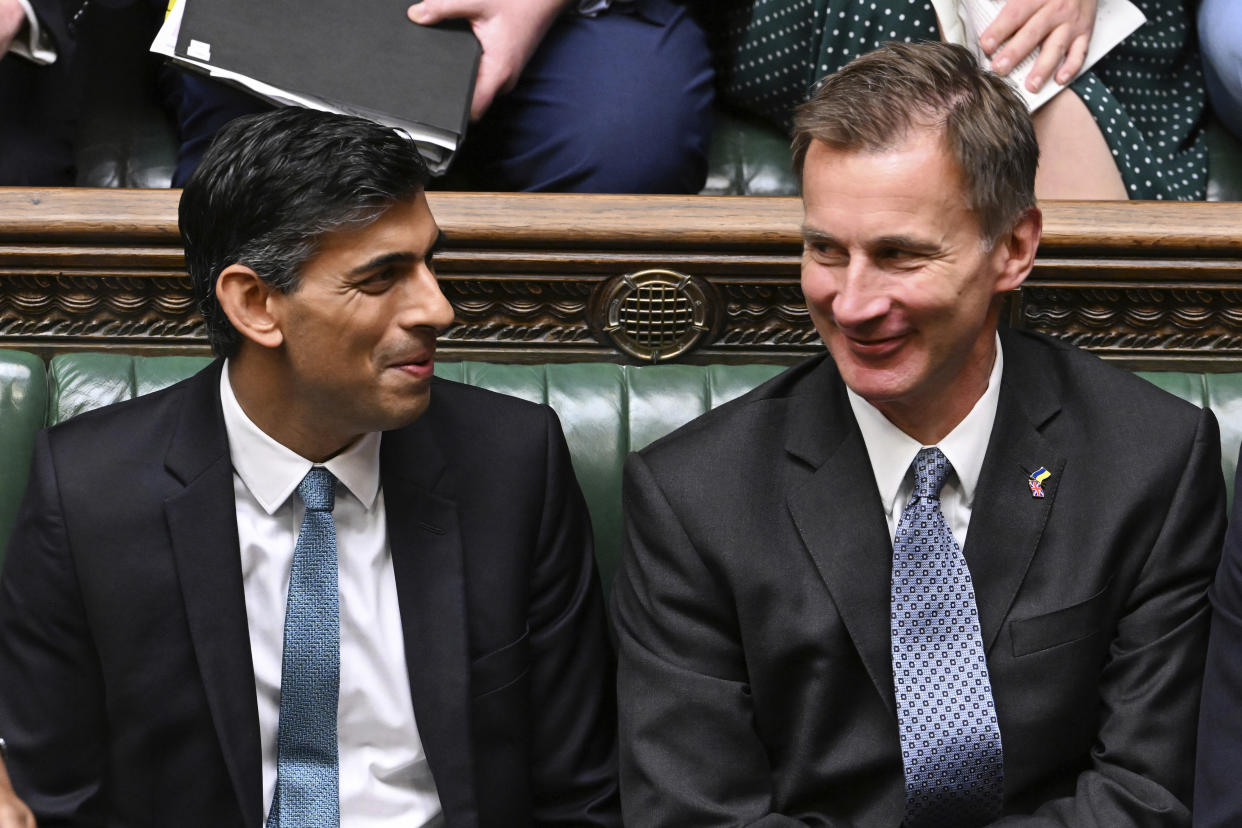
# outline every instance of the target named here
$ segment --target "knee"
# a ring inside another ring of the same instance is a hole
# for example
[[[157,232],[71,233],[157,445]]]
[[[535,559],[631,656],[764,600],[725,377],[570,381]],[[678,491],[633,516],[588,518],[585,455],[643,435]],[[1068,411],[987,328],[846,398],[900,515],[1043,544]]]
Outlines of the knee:
[[[591,148],[592,182],[600,192],[689,193],[700,191],[705,181],[713,118],[715,76],[705,33],[684,9],[651,0],[645,6],[648,12],[663,19],[663,31],[657,44],[634,39],[633,55],[619,76],[600,86],[609,93],[584,109],[578,123],[583,145]],[[637,28],[651,28],[649,24],[637,24]]]
[[[177,166],[173,174],[172,187],[182,187],[196,168],[217,132],[235,118],[270,110],[274,106],[259,98],[218,81],[177,69],[163,79],[165,84],[164,97],[166,104],[176,117],[180,142]]]
[[[631,193],[697,193],[705,180],[714,96],[714,75],[704,33],[683,11],[667,11],[666,19],[655,22],[624,14],[607,15],[595,20],[568,19],[550,33],[514,91],[489,112],[480,144],[488,148],[486,165],[500,173],[492,178],[514,189]]]
[[[1235,135],[1242,136],[1242,5],[1232,0],[1206,0],[1200,7],[1198,22],[1206,88],[1215,113]]]
[[[1199,12],[1198,23],[1199,34],[1204,61],[1210,73],[1214,74],[1223,82],[1230,85],[1235,94],[1242,94],[1242,5],[1233,0],[1204,0]]]
[[[604,102],[592,111],[579,113],[572,126],[574,132],[572,165],[580,170],[580,186],[583,191],[630,193],[693,193],[701,189],[706,176],[709,145],[713,123],[711,86],[690,96],[679,89],[660,89],[658,79],[651,78],[634,84],[638,96],[622,95],[610,104]]]

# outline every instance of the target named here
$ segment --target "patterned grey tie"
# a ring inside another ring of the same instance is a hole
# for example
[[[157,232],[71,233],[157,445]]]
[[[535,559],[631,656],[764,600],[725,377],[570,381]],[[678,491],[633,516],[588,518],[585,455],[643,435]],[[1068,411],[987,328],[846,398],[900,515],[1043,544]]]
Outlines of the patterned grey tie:
[[[966,828],[992,821],[1000,812],[1003,790],[1002,746],[982,640],[973,586],[967,564],[940,508],[939,493],[951,466],[939,448],[924,448],[915,458],[915,489],[901,516],[895,537],[891,589],[891,633],[893,673],[906,785],[905,828]]]
[[[285,624],[278,733],[278,762],[276,791],[266,828],[336,828],[340,825],[337,732],[340,638],[336,530],[332,514],[336,479],[325,467],[312,467],[296,490],[307,508],[294,551]]]

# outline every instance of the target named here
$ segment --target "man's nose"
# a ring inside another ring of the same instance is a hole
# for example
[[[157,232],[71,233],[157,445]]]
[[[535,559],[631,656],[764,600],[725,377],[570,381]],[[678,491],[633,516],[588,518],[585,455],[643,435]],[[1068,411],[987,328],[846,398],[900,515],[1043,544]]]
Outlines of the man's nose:
[[[836,291],[831,304],[832,315],[838,325],[844,327],[857,327],[885,315],[891,305],[882,284],[882,279],[866,261],[852,261],[848,267],[839,272]]]
[[[399,320],[402,327],[431,327],[439,333],[451,326],[455,318],[455,310],[444,294],[435,273],[426,263],[418,265],[418,271],[403,295],[403,306]]]

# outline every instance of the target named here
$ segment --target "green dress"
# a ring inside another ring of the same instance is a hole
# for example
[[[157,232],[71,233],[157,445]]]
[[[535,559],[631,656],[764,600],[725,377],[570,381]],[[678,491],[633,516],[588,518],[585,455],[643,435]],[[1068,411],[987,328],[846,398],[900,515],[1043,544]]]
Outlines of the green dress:
[[[1144,12],[1148,22],[1071,85],[1093,115],[1111,149],[1131,199],[1202,200],[1206,195],[1207,154],[1200,128],[1207,102],[1191,17],[1181,0],[1133,0]],[[793,111],[820,77],[833,71],[856,56],[889,41],[939,40],[939,31],[932,5],[924,0],[754,0],[717,6],[716,44],[722,59],[723,97],[731,105],[789,127]]]

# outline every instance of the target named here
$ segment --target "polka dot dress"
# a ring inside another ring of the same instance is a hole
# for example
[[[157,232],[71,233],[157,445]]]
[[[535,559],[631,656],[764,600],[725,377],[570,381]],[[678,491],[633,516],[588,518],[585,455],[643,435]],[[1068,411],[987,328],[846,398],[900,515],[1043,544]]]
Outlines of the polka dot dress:
[[[1147,16],[1147,23],[1070,86],[1092,113],[1112,151],[1131,199],[1205,199],[1207,155],[1200,128],[1206,98],[1191,19],[1180,0],[1133,0]],[[817,79],[839,68],[856,56],[889,41],[939,40],[939,29],[931,3],[926,0],[755,0],[731,4],[724,16],[718,46],[726,58],[723,74],[725,99],[734,106],[789,127],[793,111]]]

